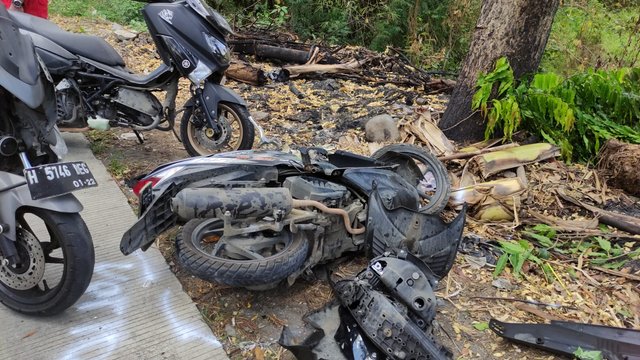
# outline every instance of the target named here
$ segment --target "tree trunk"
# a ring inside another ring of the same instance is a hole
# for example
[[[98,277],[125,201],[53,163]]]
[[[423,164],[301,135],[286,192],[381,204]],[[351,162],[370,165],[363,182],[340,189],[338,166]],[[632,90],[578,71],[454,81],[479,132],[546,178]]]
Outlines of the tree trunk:
[[[474,142],[483,140],[487,124],[479,112],[471,113],[472,99],[475,93],[479,72],[487,73],[492,71],[498,59],[506,56],[511,64],[516,79],[537,70],[548,39],[555,14],[560,0],[484,0],[474,33],[470,49],[464,62],[462,70],[448,106],[439,125],[449,138],[456,141],[470,141]]]

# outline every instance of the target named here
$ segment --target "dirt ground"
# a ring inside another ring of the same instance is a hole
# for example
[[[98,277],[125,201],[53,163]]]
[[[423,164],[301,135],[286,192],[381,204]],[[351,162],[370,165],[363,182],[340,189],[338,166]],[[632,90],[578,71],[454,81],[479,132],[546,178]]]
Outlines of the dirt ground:
[[[249,102],[250,112],[262,111],[259,121],[269,136],[277,136],[290,148],[302,145],[322,146],[329,150],[346,149],[368,155],[372,148],[363,139],[364,120],[385,112],[401,120],[415,116],[417,105],[407,105],[406,99],[423,97],[419,92],[394,86],[372,87],[337,79],[337,85],[297,80],[294,85],[308,97],[301,100],[294,96],[285,84],[268,85],[260,88],[231,82],[227,84]],[[255,291],[217,286],[190,276],[179,264],[175,256],[173,241],[178,229],[173,229],[158,240],[157,245],[186,291],[198,305],[203,317],[223,344],[231,359],[294,359],[291,355],[276,344],[283,326],[287,324],[300,340],[312,330],[302,322],[302,316],[311,310],[319,308],[334,297],[327,281],[322,280],[322,269],[316,269],[317,279],[300,278],[291,286],[268,291]],[[441,300],[437,318],[440,327],[436,332],[436,338],[454,352],[454,359],[561,359],[555,356],[504,341],[489,330],[478,330],[473,326],[487,322],[492,318],[510,322],[538,322],[543,321],[516,308],[516,303],[493,300],[471,299],[476,296],[522,298],[550,303],[584,305],[583,295],[567,296],[556,282],[549,284],[544,282],[539,269],[527,269],[525,280],[516,277],[506,269],[500,276],[514,285],[511,290],[499,289],[492,285],[494,268],[490,265],[474,270],[461,253],[452,271],[440,284],[437,294]],[[116,129],[105,132],[93,131],[86,133],[92,144],[92,149],[119,182],[123,191],[129,197],[133,210],[137,209],[137,201],[125,180],[150,172],[158,165],[187,157],[187,153],[171,132],[152,131],[144,133],[145,141],[141,145],[128,129]],[[152,44],[143,34],[132,43],[116,42],[112,35],[112,24],[101,21],[54,17],[55,22],[66,29],[104,36],[122,54],[130,68],[139,73],[151,72],[159,63]],[[610,294],[621,291],[624,281],[600,274],[590,276],[603,285],[596,290],[584,290],[600,303],[612,303],[616,297]],[[610,321],[592,314],[590,308],[579,311],[542,307],[544,312],[566,320],[585,321],[585,313],[593,323],[616,324],[616,313]],[[367,265],[366,259],[356,256],[339,265],[340,274],[351,277]],[[447,96],[423,96],[435,116],[444,109]],[[636,198],[628,204],[617,202],[608,205],[612,209],[624,209],[631,215],[640,215],[640,206]],[[584,289],[582,279],[579,273],[577,278],[562,275],[568,290]],[[182,105],[188,96],[187,84],[182,82],[178,105]],[[469,224],[466,233],[480,232],[482,225]],[[505,226],[502,236],[514,230]]]

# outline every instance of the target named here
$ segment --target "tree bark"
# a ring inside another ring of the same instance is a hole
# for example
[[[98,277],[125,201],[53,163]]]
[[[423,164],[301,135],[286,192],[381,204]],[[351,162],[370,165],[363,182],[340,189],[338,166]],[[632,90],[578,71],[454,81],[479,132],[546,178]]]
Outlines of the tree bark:
[[[484,0],[474,33],[470,49],[465,60],[455,89],[439,126],[452,141],[479,141],[484,139],[486,123],[480,113],[471,111],[472,99],[475,93],[479,72],[487,73],[492,71],[498,59],[506,56],[511,64],[516,79],[537,70],[548,39],[555,14],[560,0]]]

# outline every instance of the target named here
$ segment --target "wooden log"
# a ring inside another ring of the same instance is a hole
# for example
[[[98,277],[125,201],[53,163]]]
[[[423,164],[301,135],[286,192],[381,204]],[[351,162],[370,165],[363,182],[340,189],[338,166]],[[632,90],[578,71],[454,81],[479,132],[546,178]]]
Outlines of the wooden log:
[[[233,61],[229,67],[226,71],[226,76],[234,80],[256,86],[260,86],[264,85],[267,81],[264,71],[245,62],[237,61]]]
[[[362,63],[356,60],[353,60],[347,63],[330,65],[318,64],[300,65],[284,66],[283,68],[289,71],[291,76],[295,76],[303,74],[313,73],[330,74],[345,73],[349,73],[359,69]]]
[[[233,45],[233,51],[239,52],[244,54],[253,55],[262,58],[282,61],[288,63],[294,63],[303,64],[307,63],[311,56],[311,52],[307,51],[293,49],[268,45],[253,42],[251,43],[237,43]]]

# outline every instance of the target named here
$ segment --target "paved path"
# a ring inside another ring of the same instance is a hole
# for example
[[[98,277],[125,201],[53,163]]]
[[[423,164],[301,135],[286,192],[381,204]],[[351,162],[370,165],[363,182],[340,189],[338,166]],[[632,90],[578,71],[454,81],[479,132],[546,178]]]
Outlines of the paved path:
[[[136,219],[125,197],[110,176],[101,162],[94,157],[85,138],[80,134],[63,134],[70,151],[66,161],[86,161],[100,187],[77,192],[76,195],[85,207],[82,215],[91,232],[95,246],[96,262],[92,281],[87,291],[75,305],[62,314],[52,318],[33,318],[18,314],[0,305],[0,359],[40,360],[89,359],[200,359],[218,360],[228,359],[223,349],[201,317],[196,307],[169,269],[161,253],[154,247],[143,253],[139,251],[126,257],[120,253],[119,244],[122,234]],[[22,338],[35,330],[39,330],[31,336]]]

